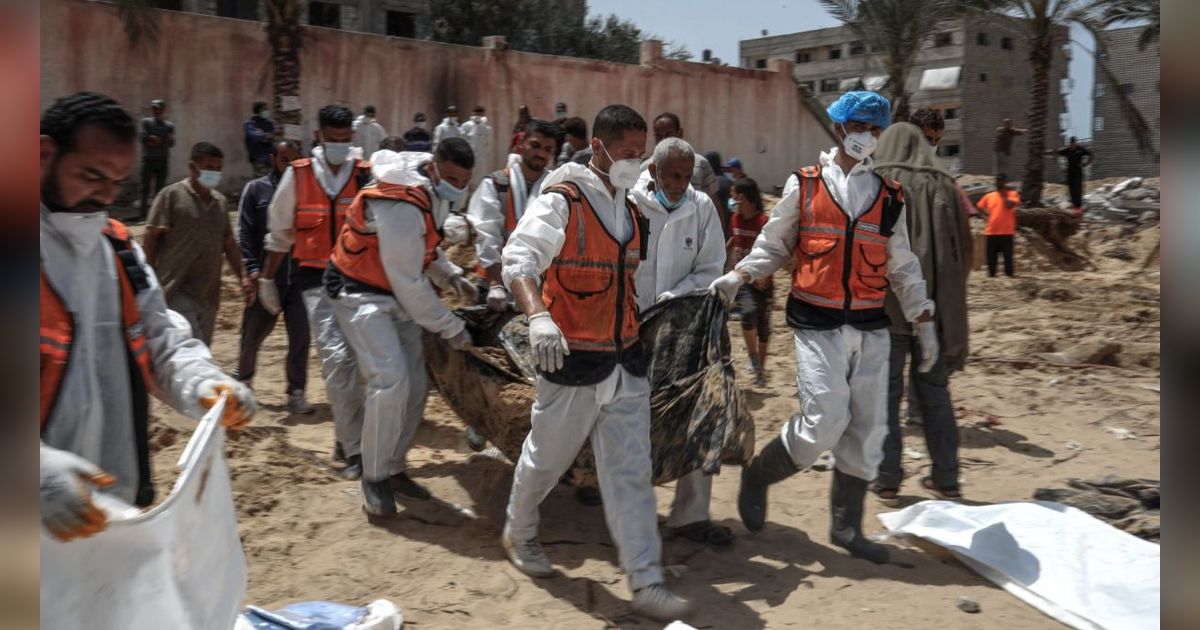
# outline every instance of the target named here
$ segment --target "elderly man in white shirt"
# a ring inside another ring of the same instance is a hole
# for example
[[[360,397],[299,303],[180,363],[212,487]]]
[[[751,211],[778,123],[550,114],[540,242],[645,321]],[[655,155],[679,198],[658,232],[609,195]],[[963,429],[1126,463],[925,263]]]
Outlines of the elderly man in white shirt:
[[[862,533],[863,502],[869,481],[876,476],[887,431],[886,402],[890,345],[884,301],[889,286],[898,298],[906,319],[916,323],[923,359],[919,369],[927,372],[938,354],[932,320],[934,304],[928,299],[920,265],[910,248],[900,186],[875,174],[869,157],[892,115],[889,101],[874,92],[850,91],[829,107],[838,146],[820,155],[820,166],[803,168],[787,180],[783,195],[750,252],[733,270],[713,283],[713,290],[731,300],[739,285],[771,275],[788,260],[795,260],[787,311],[788,324],[794,329],[800,409],[743,472],[738,508],[744,524],[753,532],[765,526],[768,487],[813,464],[823,451],[832,449],[836,459],[831,491],[831,542],[848,550],[852,556],[883,564],[889,559],[888,547],[869,541]]]
[[[689,182],[693,174],[694,150],[686,141],[676,137],[668,137],[658,143],[632,194],[649,227],[647,257],[638,268],[636,281],[639,310],[643,312],[658,302],[708,287],[723,271],[726,256],[722,226],[716,209],[708,195],[695,189]],[[713,478],[698,470],[677,481],[675,497],[666,525],[677,536],[716,547],[728,545],[734,540],[730,530],[711,521],[709,511]]]

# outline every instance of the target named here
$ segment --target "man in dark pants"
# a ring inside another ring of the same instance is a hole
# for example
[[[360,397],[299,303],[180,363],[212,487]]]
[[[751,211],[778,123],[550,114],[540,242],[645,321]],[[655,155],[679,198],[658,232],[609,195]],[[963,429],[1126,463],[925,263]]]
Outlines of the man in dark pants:
[[[247,285],[257,292],[257,284],[264,258],[264,239],[267,232],[267,211],[282,173],[292,161],[300,158],[300,148],[294,141],[286,140],[274,144],[270,173],[248,182],[241,196],[238,224],[238,242],[242,252]],[[310,333],[301,289],[291,283],[294,262],[288,256],[275,277],[288,336],[288,349],[286,361],[287,409],[290,413],[308,414],[315,410],[304,396],[307,378],[307,363],[310,345]],[[245,307],[236,377],[249,386],[254,376],[259,348],[275,326],[278,316],[267,311],[255,298]]]
[[[979,216],[987,221],[985,231],[987,264],[989,277],[995,277],[999,255],[1004,254],[1004,271],[1006,276],[1013,277],[1013,251],[1014,237],[1017,225],[1016,210],[1021,203],[1019,191],[1007,188],[1007,176],[1001,172],[995,179],[996,190],[986,195],[976,204],[980,211]]]
[[[152,116],[141,120],[139,128],[139,136],[142,149],[141,190],[141,202],[136,220],[140,221],[144,219],[149,209],[149,201],[164,187],[169,168],[169,151],[175,145],[174,125],[165,119],[165,102],[159,98],[151,102]]]
[[[1072,204],[1077,216],[1082,214],[1083,200],[1083,167],[1092,164],[1093,156],[1090,150],[1078,144],[1076,136],[1071,136],[1067,146],[1057,150],[1046,150],[1047,155],[1056,154],[1065,158],[1067,162],[1067,183]]]

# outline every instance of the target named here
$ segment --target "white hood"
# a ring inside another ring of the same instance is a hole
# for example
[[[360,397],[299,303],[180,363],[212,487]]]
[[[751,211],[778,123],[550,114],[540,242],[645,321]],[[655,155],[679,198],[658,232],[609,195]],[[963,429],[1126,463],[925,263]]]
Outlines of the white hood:
[[[398,185],[422,185],[432,190],[432,183],[430,179],[416,170],[422,165],[430,162],[434,159],[432,153],[411,151],[397,152],[389,150],[379,150],[372,154],[370,161],[372,166],[372,173],[375,178],[386,183]]]

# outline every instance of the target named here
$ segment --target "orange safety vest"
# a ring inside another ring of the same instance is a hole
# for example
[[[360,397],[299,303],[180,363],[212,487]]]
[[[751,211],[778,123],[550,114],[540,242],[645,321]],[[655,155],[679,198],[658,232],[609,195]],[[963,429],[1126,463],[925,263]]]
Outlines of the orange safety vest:
[[[493,182],[494,187],[501,204],[501,208],[504,219],[503,239],[506,243],[508,236],[516,227],[518,220],[516,213],[514,192],[511,186],[510,169],[507,167],[492,173],[488,176]],[[487,278],[487,273],[481,264],[476,264],[475,273],[481,278]]]
[[[295,237],[292,256],[300,266],[321,269],[325,268],[332,252],[333,246],[342,228],[347,210],[359,191],[371,179],[370,162],[356,159],[353,165],[354,171],[338,194],[331,199],[318,181],[310,157],[292,162],[296,190]]]
[[[421,210],[424,218],[425,236],[423,270],[427,269],[437,255],[437,248],[441,240],[441,232],[435,224],[431,210],[432,204],[429,192],[422,186],[398,185],[380,182],[363,188],[358,194],[346,213],[346,220],[331,257],[331,262],[343,276],[377,290],[391,293],[391,288],[380,255],[378,234],[368,226],[365,215],[366,199],[378,199],[405,202],[415,206]]]
[[[74,317],[48,280],[43,269],[40,275],[40,427],[44,430],[56,403],[70,359],[75,323]],[[142,376],[146,389],[152,388],[154,383],[150,355],[136,298],[138,292],[149,287],[148,280],[136,259],[127,228],[118,221],[110,218],[104,232],[115,252],[121,295],[121,312],[127,347]]]
[[[884,178],[880,191],[870,208],[856,219],[851,220],[829,193],[817,167],[806,167],[796,172],[800,184],[798,233],[790,296],[797,303],[796,311],[807,311],[808,318],[789,307],[789,323],[796,324],[797,317],[808,324],[824,322],[820,327],[835,327],[849,323],[866,329],[887,326],[884,304],[889,284],[886,274],[888,257],[888,242],[903,207],[903,197],[898,183]]]
[[[634,227],[632,237],[624,245],[618,242],[599,219],[590,203],[574,182],[564,182],[547,188],[545,192],[561,194],[568,200],[569,212],[563,245],[544,275],[542,299],[567,341],[571,354],[565,357],[565,371],[570,379],[572,370],[592,373],[573,375],[597,382],[604,379],[616,363],[627,364],[622,354],[637,345],[639,340],[638,309],[636,302],[635,272],[644,257],[645,222],[635,205],[626,198],[625,203]]]

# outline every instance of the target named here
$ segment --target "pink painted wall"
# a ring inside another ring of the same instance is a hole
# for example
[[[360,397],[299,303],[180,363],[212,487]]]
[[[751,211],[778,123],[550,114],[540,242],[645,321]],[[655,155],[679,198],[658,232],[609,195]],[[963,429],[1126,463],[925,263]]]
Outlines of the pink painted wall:
[[[620,102],[634,107],[648,119],[667,110],[681,117],[687,139],[700,150],[718,150],[724,158],[741,157],[747,173],[768,191],[801,165],[814,162],[817,152],[833,142],[803,101],[786,64],[767,70],[716,67],[657,59],[637,66],[455,45],[306,27],[301,97],[306,141],[312,137],[317,109],[326,104],[341,102],[357,112],[367,103],[377,105],[379,120],[392,135],[403,133],[418,110],[427,113],[433,127],[447,104],[456,104],[464,120],[476,103],[485,106],[495,131],[492,154],[481,163],[490,170],[501,165],[519,105],[528,104],[535,116],[553,118],[553,103],[565,100],[571,113],[589,121],[603,105]],[[161,36],[156,47],[130,50],[112,6],[83,0],[43,0],[41,19],[41,104],[43,109],[59,96],[82,90],[101,91],[115,97],[140,116],[147,115],[150,99],[165,98],[177,130],[177,144],[172,155],[172,178],[184,176],[187,148],[199,140],[214,142],[226,152],[227,191],[235,193],[250,174],[240,128],[255,100],[272,101],[265,34],[260,23],[175,12],[161,12]]]

